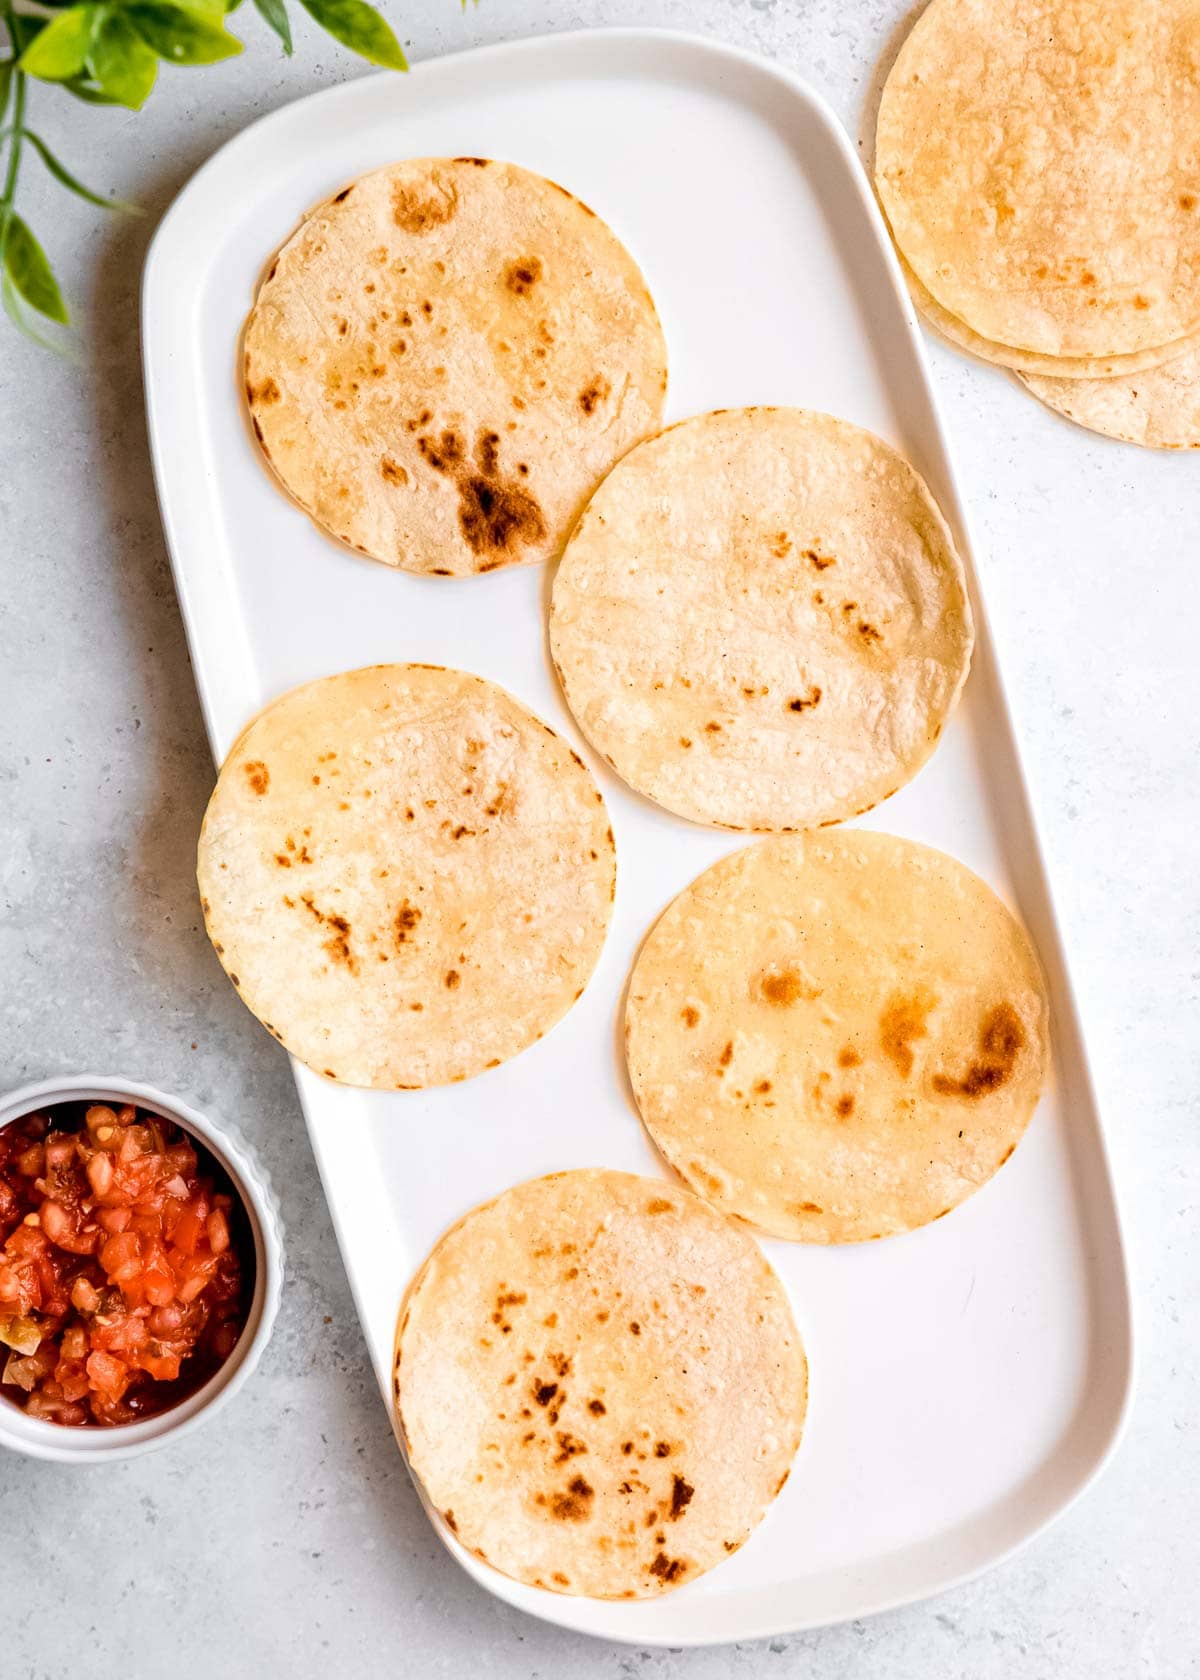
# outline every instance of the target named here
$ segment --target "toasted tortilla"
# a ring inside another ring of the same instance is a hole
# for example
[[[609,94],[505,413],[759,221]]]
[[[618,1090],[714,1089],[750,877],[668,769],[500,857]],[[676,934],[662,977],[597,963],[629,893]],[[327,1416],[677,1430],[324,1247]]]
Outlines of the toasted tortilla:
[[[800,1437],[806,1405],[806,1360],[783,1288],[752,1237],[679,1187],[619,1172],[582,1169],[525,1182],[470,1213],[439,1241],[411,1288],[398,1325],[394,1388],[403,1441],[428,1498],[464,1546],[505,1575],[552,1591],[599,1598],[652,1598],[693,1580],[739,1548],[785,1483]]]
[[[909,1230],[945,1215],[988,1180],[1013,1153],[1037,1104],[1047,1065],[1048,1004],[1038,961],[1022,926],[986,884],[955,860],[928,847],[884,833],[851,831],[768,840],[715,863],[677,898],[650,933],[631,975],[626,1021],[629,1074],[644,1122],[665,1159],[713,1206],[783,1238],[820,1243],[868,1240]]]
[[[876,183],[898,246],[923,284],[946,310],[991,342],[1058,356],[1112,356],[1168,344],[1200,326],[1200,18],[1193,0],[1021,0],[930,0],[899,52],[880,99],[876,146]]]
[[[1079,425],[1106,436],[1156,449],[1200,449],[1200,346],[1193,346],[1181,354],[1152,368],[1115,379],[1093,380],[1070,380],[1022,375],[1024,384],[1042,403]]]
[[[410,1089],[460,1080],[506,1060],[545,1034],[579,996],[600,953],[616,881],[613,840],[601,794],[578,754],[504,690],[473,675],[428,665],[383,665],[320,679],[282,696],[245,728],[222,769],[200,833],[198,876],[206,925],[218,955],[246,1004],[289,1051],[327,1078],[357,1086]]]
[[[630,452],[593,496],[567,548],[554,583],[549,639],[567,701],[589,739],[629,784],[678,815],[734,829],[791,829],[834,822],[871,808],[912,777],[932,752],[969,670],[973,626],[963,571],[948,528],[922,479],[904,458],[877,437],[847,422],[803,409],[757,408],[709,413],[674,426]]]
[[[462,576],[545,560],[558,552],[584,500],[620,455],[659,424],[666,388],[666,350],[654,303],[631,256],[603,220],[557,184],[511,164],[476,158],[425,158],[395,164],[359,178],[316,209],[281,249],[260,288],[245,331],[245,387],[255,431],[273,470],[291,494],[329,534],[376,559],[412,572]]]

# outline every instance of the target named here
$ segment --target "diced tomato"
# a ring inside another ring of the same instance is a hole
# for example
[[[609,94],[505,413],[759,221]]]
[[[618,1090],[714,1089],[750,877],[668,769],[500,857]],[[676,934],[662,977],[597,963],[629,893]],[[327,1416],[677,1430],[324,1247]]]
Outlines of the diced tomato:
[[[172,1236],[173,1246],[185,1255],[194,1255],[206,1222],[196,1205],[188,1205],[183,1211],[176,1222]]]
[[[75,1154],[75,1143],[73,1138],[68,1135],[53,1133],[47,1139],[44,1147],[46,1170],[54,1170],[71,1165]]]
[[[85,1276],[81,1274],[74,1280],[71,1293],[71,1303],[80,1313],[89,1314],[94,1312],[99,1303],[99,1294],[92,1282]]]
[[[158,1381],[172,1381],[179,1377],[181,1359],[179,1355],[164,1351],[154,1352],[148,1349],[139,1356],[139,1367]],[[151,1344],[152,1349],[158,1344]]]
[[[230,1235],[228,1223],[224,1211],[219,1208],[214,1208],[207,1217],[206,1226],[209,1245],[212,1253],[218,1256],[224,1253],[230,1245]]]
[[[115,1174],[111,1156],[101,1150],[92,1155],[87,1164],[86,1170],[89,1183],[95,1196],[103,1198],[111,1188]]]
[[[141,1245],[137,1232],[124,1231],[117,1235],[109,1236],[102,1246],[99,1255],[100,1262],[110,1282],[119,1284],[130,1281],[139,1274],[141,1263]]]
[[[91,1387],[90,1379],[83,1363],[64,1365],[60,1364],[56,1369],[56,1375],[64,1397],[67,1401],[74,1402],[82,1400],[87,1396]]]
[[[92,1385],[102,1394],[111,1399],[119,1399],[128,1385],[128,1368],[122,1361],[103,1351],[96,1351],[89,1355],[86,1362],[87,1374]]]
[[[243,1261],[247,1240],[238,1207],[219,1166],[170,1123],[127,1106],[96,1105],[28,1116],[0,1130],[0,1341],[8,1341],[0,1388],[30,1414],[62,1424],[121,1424],[163,1409],[201,1385],[233,1350],[241,1333],[248,1296]]]
[[[61,1357],[65,1361],[81,1362],[86,1358],[88,1347],[88,1338],[86,1330],[82,1326],[76,1325],[65,1330],[62,1334],[60,1342]]]

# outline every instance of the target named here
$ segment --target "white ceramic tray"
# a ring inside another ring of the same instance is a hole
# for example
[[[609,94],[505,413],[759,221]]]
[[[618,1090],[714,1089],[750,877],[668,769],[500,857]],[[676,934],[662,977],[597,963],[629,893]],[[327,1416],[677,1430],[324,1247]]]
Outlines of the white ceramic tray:
[[[847,417],[898,443],[926,476],[968,554],[966,526],[912,315],[885,233],[850,145],[822,102],[788,71],[705,40],[649,31],[600,31],[529,40],[422,64],[408,77],[374,76],[307,98],[255,124],[201,169],[165,219],[147,263],[143,304],[146,386],[160,499],[208,728],[218,758],[257,708],[294,684],[347,667],[413,658],[460,666],[503,683],[583,750],[605,789],[617,840],[620,885],[605,953],[582,1000],[546,1039],[506,1065],[466,1084],[419,1094],[362,1094],[296,1069],[299,1091],[376,1372],[387,1395],[396,1306],[405,1283],[439,1233],[471,1205],[532,1174],[592,1163],[661,1173],[637,1119],[616,1047],[623,984],[639,939],[670,898],[711,860],[746,841],[675,820],[629,793],[580,739],[553,678],[544,643],[545,571],[516,568],[464,583],[413,578],[359,558],[321,535],[279,491],[257,455],[239,394],[239,330],[264,262],[310,206],[364,170],[413,154],[496,155],[558,178],[609,221],[640,262],[661,310],[672,362],[668,419],[721,405],[796,403]],[[476,1562],[438,1525],[463,1565],[494,1593],[545,1619],[613,1639],[686,1645],[747,1638],[849,1618],[932,1593],[997,1561],[1059,1513],[1099,1469],[1119,1433],[1132,1383],[1130,1309],[1118,1219],[1083,1043],[976,576],[979,646],[965,698],[930,766],[866,822],[934,843],[964,860],[1021,908],[1049,973],[1056,1036],[1054,1080],[1013,1162],[952,1217],[903,1238],[841,1250],[765,1244],[790,1292],[811,1360],[811,1405],[799,1461],[784,1493],[744,1550],[696,1583],[654,1602],[595,1603],[519,1586]]]

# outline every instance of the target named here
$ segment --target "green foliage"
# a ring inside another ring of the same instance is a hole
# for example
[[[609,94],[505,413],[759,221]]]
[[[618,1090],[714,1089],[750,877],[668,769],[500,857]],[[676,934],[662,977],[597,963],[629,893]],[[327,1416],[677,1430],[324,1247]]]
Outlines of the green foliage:
[[[55,17],[42,29],[21,54],[17,68],[40,79],[58,81],[73,77],[83,70],[92,33],[95,8],[89,4],[72,6]]]
[[[255,8],[280,39],[285,55],[292,56],[293,48],[289,20],[285,0],[254,0]]]
[[[318,24],[337,40],[371,62],[386,68],[402,71],[408,68],[404,54],[390,27],[378,11],[365,0],[300,0],[305,8]]]
[[[66,325],[68,318],[66,307],[56,280],[44,251],[26,224],[15,211],[9,210],[4,229],[4,272],[21,298],[34,309],[50,319]]]
[[[0,59],[0,191],[0,303],[12,323],[41,346],[60,348],[33,327],[29,314],[66,326],[68,312],[47,254],[14,206],[22,156],[32,150],[60,186],[92,205],[112,210],[136,209],[88,188],[62,163],[42,137],[27,126],[25,112],[29,78],[55,86],[85,103],[140,109],[156,85],[159,62],[180,67],[203,67],[240,54],[244,44],[225,25],[242,0],[0,0],[0,49],[7,36],[7,51]],[[371,63],[395,70],[408,69],[404,53],[388,22],[368,0],[299,0],[307,13],[332,37]],[[293,46],[287,0],[252,0],[255,10],[290,56]]]
[[[131,109],[139,109],[155,85],[158,63],[156,54],[143,40],[128,17],[114,7],[104,6],[93,33],[90,49],[88,65],[95,82],[104,95]]]

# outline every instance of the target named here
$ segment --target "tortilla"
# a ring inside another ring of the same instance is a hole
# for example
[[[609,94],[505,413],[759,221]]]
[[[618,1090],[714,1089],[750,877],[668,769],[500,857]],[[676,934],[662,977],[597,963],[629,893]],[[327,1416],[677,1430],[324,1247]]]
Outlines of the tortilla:
[[[586,497],[623,452],[659,425],[666,387],[666,349],[654,305],[638,267],[608,226],[563,187],[511,164],[476,158],[425,158],[394,164],[362,177],[319,206],[283,246],[260,289],[245,331],[245,384],[256,435],[281,483],[328,533],[380,561],[417,573],[468,575],[555,556]]]
[[[897,243],[917,276],[944,308],[991,342],[1059,356],[1107,356],[1165,345],[1200,326],[1200,17],[1193,0],[1116,0],[1101,6],[1082,0],[932,0],[903,44],[883,91],[877,126],[876,183]]]
[[[1148,370],[1116,379],[1094,380],[1069,380],[1041,377],[1023,377],[1023,383],[1045,405],[1085,428],[1117,439],[1159,449],[1200,449],[1200,346],[1193,346],[1181,355]]]
[[[613,839],[601,794],[578,754],[504,690],[473,675],[429,665],[382,665],[320,679],[282,696],[246,727],[221,771],[200,835],[198,875],[207,931],[242,1000],[290,1052],[329,1079],[363,1087],[412,1089],[465,1079],[518,1053],[546,1033],[580,995],[600,954],[616,878]]]
[[[783,1288],[752,1237],[680,1188],[626,1173],[582,1169],[525,1182],[469,1214],[440,1240],[411,1287],[398,1327],[394,1390],[402,1439],[429,1501],[468,1550],[515,1580],[567,1594],[628,1599],[654,1597],[692,1580],[741,1547],[787,1479],[800,1437],[806,1402],[806,1360]]]
[[[1038,1100],[1047,1062],[1047,999],[1037,960],[1023,929],[987,885],[954,859],[921,844],[884,834],[853,830],[766,841],[715,863],[676,899],[650,933],[632,973],[627,1010],[627,1065],[642,1118],[664,1158],[713,1206],[783,1238],[819,1243],[859,1241],[904,1232],[945,1215],[989,1179],[1014,1152]]]
[[[710,413],[674,426],[630,453],[595,494],[571,539],[554,582],[550,642],[568,703],[589,739],[628,783],[678,815],[734,829],[788,829],[833,822],[860,813],[896,791],[929,757],[968,672],[973,631],[963,572],[948,529],[923,481],[900,455],[872,434],[826,415],[792,408],[754,408]]]
[[[915,305],[931,329],[950,344],[984,361],[1023,373],[1045,375],[1060,380],[1113,380],[1164,364],[1200,342],[1200,329],[1169,344],[1123,355],[1103,357],[1057,357],[996,344],[980,336],[936,301],[900,256],[899,261]]]

